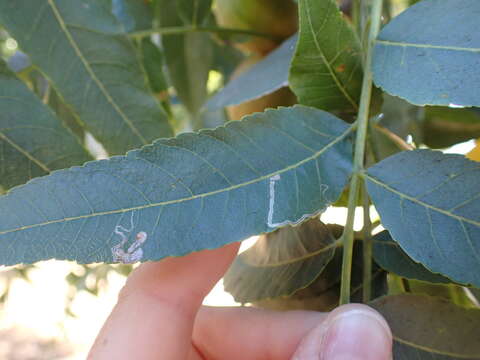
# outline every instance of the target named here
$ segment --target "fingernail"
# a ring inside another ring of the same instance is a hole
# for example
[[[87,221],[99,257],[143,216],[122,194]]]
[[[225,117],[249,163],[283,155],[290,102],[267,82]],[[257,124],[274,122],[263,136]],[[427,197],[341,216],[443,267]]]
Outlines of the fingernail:
[[[384,320],[378,315],[372,311],[368,311],[357,309],[338,314],[330,321],[322,339],[322,355],[316,359],[327,360],[372,360],[387,359],[391,358],[391,334]]]
[[[384,360],[391,359],[391,333],[385,320],[377,313],[368,307],[361,305],[346,305],[347,307],[339,308],[332,312],[324,322],[315,328],[303,339],[292,360]]]

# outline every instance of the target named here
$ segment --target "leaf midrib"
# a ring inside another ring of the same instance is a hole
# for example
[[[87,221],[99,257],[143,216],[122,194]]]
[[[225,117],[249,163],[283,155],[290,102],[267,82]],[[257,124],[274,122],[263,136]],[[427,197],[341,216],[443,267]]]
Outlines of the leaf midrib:
[[[3,140],[24,156],[43,170],[48,173],[52,172],[51,171],[46,165],[39,160],[37,159],[26,150],[24,149],[9,138],[2,132],[0,132],[0,139]]]
[[[375,42],[379,44],[387,45],[388,46],[411,47],[446,50],[459,51],[473,52],[475,53],[480,52],[480,48],[472,48],[452,46],[441,45],[423,44],[419,43],[401,42],[387,40],[383,40],[377,39]]]
[[[355,125],[352,125],[344,131],[341,135],[337,137],[331,142],[312,155],[296,163],[274,172],[245,182],[220,189],[183,198],[131,207],[93,213],[89,214],[63,218],[30,225],[22,226],[17,228],[0,231],[0,235],[5,235],[5,234],[58,223],[90,218],[107,215],[124,213],[149,208],[176,204],[210,196],[244,187],[270,178],[273,176],[292,170],[318,157],[347,136],[355,129]]]
[[[254,264],[249,262],[244,259],[241,260],[248,265],[255,268],[273,268],[292,264],[306,260],[321,254],[327,251],[341,247],[343,243],[342,239],[338,239],[331,243],[326,246],[315,251],[309,253],[305,255],[287,260],[275,262],[276,263],[258,264]],[[242,259],[242,256],[238,257]]]
[[[397,190],[375,178],[371,176],[367,173],[364,173],[363,176],[374,183],[391,192],[397,195],[402,198],[406,199],[424,207],[455,219],[461,222],[466,222],[470,224],[475,226],[480,227],[480,222],[470,219],[464,217],[459,215],[454,214],[446,210],[438,208],[434,206],[424,202],[414,197],[405,194]]]
[[[132,131],[141,141],[145,145],[149,143],[143,136],[140,132],[128,117],[116,103],[102,83],[98,78],[84,56],[82,52],[75,41],[70,33],[64,20],[53,0],[48,0],[48,4],[49,4],[56,19],[60,27],[64,33],[68,41],[84,66],[87,72],[110,104]]]
[[[306,12],[308,21],[308,25],[311,33],[314,40],[315,46],[319,53],[322,59],[323,63],[327,69],[335,83],[340,90],[344,96],[351,104],[355,110],[358,110],[358,104],[353,99],[338,78],[335,72],[331,66],[329,60],[328,62],[325,55],[323,52],[319,43],[312,23],[310,11],[310,6],[306,6]],[[307,0],[305,4],[309,3]],[[327,14],[324,16],[328,16],[328,12]],[[328,19],[324,20],[328,22]]]

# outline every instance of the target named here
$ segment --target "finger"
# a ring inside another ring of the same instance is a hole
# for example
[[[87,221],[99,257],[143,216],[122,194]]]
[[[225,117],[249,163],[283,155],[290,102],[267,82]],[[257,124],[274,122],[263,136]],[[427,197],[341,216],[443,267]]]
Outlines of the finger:
[[[328,360],[388,360],[392,359],[392,334],[386,322],[379,313],[365,305],[355,304],[350,304],[338,308],[331,312],[325,321],[311,331],[302,341],[292,360],[311,360],[315,359]]]
[[[161,261],[143,264],[132,273],[120,295],[118,302],[97,338],[88,359],[140,359],[144,360],[153,359],[185,360],[191,349],[191,337],[196,313],[203,299],[224,273],[234,258],[240,245],[236,243],[214,250],[205,250],[182,257],[170,258]]]
[[[304,311],[277,312],[247,307],[216,308],[212,307],[202,307],[198,313],[195,323],[193,342],[201,354],[207,359],[218,359],[241,360],[250,359],[261,360],[282,359],[289,360],[304,336],[311,330],[327,318],[327,314],[316,312]]]
[[[196,346],[205,358],[237,360],[249,359],[264,360],[291,360],[329,360],[336,359],[391,360],[391,333],[384,319],[374,310],[364,305],[351,305],[341,306],[329,314],[307,311],[275,312],[251,308],[215,308],[203,307],[198,313],[195,325],[193,339]]]

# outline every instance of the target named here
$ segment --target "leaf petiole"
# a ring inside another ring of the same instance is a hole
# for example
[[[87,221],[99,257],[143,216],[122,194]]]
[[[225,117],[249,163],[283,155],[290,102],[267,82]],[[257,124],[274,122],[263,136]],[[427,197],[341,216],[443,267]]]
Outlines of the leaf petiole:
[[[374,0],[371,12],[371,24],[366,52],[366,58],[358,116],[357,121],[358,125],[354,155],[353,174],[350,184],[350,190],[348,202],[348,212],[347,219],[343,235],[344,246],[341,283],[340,304],[347,304],[350,300],[350,295],[351,273],[353,252],[354,234],[353,228],[357,198],[360,186],[360,174],[363,170],[367,135],[369,112],[372,89],[372,76],[371,66],[372,62],[373,42],[379,33],[383,0]]]
[[[273,35],[265,33],[243,29],[227,28],[218,27],[192,26],[174,26],[172,27],[168,27],[154,28],[146,30],[138,31],[129,33],[128,36],[135,39],[147,37],[155,34],[162,35],[176,35],[195,32],[207,32],[220,34],[233,35],[247,35],[256,37],[260,37],[269,38],[275,40],[282,40],[277,37]]]

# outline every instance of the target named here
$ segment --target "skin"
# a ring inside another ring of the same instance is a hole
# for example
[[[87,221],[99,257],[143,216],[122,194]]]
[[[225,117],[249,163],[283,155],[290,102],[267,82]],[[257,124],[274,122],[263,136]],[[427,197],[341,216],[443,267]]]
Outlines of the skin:
[[[342,360],[391,360],[391,333],[385,320],[376,312],[365,305],[353,304],[340,307],[329,313],[323,313],[304,311],[276,312],[245,307],[217,308],[201,306],[202,300],[225,272],[237,253],[239,244],[235,243],[215,250],[206,250],[181,257],[143,264],[132,273],[119,296],[118,302],[99,334],[90,352],[88,359],[122,359],[215,360],[283,360],[309,360],[313,359]]]

